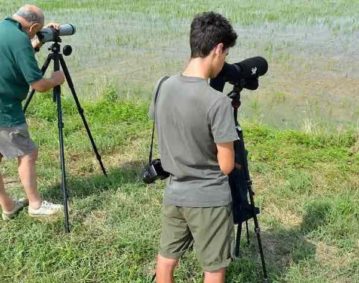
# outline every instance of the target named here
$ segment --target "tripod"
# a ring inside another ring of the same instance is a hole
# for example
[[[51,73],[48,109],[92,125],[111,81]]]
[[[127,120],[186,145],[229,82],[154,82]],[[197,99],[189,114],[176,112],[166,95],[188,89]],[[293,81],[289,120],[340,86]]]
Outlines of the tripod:
[[[62,54],[60,52],[61,48],[60,45],[61,39],[58,37],[55,41],[49,48],[50,52],[41,69],[42,74],[44,75],[52,59],[54,62],[54,71],[60,70],[60,64],[77,107],[78,112],[81,117],[91,143],[95,154],[104,175],[107,177],[107,173],[100,156],[90,130],[88,124],[84,115],[84,111],[80,104],[69,72]],[[62,117],[61,94],[61,89],[60,85],[53,88],[53,99],[57,105],[58,127],[59,146],[60,156],[60,165],[62,174],[61,177],[61,188],[63,196],[64,212],[64,222],[65,230],[68,234],[70,232],[68,206],[68,192],[66,182],[65,157],[64,156],[63,128],[64,126]],[[36,90],[32,90],[29,94],[24,106],[24,113],[25,113],[30,102]],[[71,54],[72,50],[71,46],[67,45],[63,47],[63,53],[67,56]]]
[[[239,257],[240,242],[242,227],[242,223],[246,222],[247,240],[249,242],[248,220],[253,217],[255,228],[254,230],[256,234],[263,272],[263,282],[268,283],[269,281],[266,268],[260,233],[260,230],[257,217],[259,210],[254,204],[254,193],[252,189],[252,183],[249,172],[248,167],[247,152],[245,148],[242,130],[237,120],[238,114],[238,110],[241,104],[240,97],[240,93],[243,89],[241,83],[234,85],[233,89],[227,96],[232,99],[232,106],[234,109],[234,116],[235,124],[239,140],[234,143],[236,168],[229,176],[229,181],[232,193],[233,203],[233,207],[234,223],[237,224],[237,230],[235,252],[235,256]],[[250,204],[247,200],[247,194],[249,196]]]

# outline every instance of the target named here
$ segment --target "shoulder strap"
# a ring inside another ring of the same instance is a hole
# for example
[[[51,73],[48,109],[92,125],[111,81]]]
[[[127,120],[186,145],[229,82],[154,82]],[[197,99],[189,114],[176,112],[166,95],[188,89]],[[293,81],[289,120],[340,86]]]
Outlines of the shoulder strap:
[[[153,149],[154,133],[155,128],[156,112],[156,104],[158,97],[160,88],[163,82],[169,78],[168,76],[163,76],[165,77],[162,77],[157,87],[156,93],[154,99],[154,118],[152,130],[151,141],[149,157],[149,164],[152,160]]]

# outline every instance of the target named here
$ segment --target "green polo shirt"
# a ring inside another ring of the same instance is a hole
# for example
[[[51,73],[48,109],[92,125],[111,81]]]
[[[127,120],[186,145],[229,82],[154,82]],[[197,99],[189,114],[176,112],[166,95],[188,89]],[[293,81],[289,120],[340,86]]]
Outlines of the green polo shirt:
[[[0,127],[11,127],[25,123],[25,117],[23,112],[21,103],[26,97],[29,90],[29,85],[43,78],[42,73],[38,66],[30,40],[26,32],[22,31],[21,24],[11,18],[7,18],[0,22]]]

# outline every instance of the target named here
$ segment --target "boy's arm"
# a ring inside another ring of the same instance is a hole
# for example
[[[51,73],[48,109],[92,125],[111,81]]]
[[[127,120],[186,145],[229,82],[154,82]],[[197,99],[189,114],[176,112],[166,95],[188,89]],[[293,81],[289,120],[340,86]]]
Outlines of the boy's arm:
[[[217,150],[217,157],[220,168],[222,172],[226,175],[230,174],[234,167],[235,162],[234,159],[234,151],[233,142],[230,142],[226,143],[220,143],[216,144]]]

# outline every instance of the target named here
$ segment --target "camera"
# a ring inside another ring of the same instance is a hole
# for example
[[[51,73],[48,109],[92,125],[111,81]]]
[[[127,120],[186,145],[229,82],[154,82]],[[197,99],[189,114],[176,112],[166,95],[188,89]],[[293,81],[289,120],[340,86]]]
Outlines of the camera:
[[[160,159],[154,159],[145,167],[142,173],[142,179],[144,183],[149,184],[153,183],[154,182],[158,179],[162,179],[161,180],[168,178],[170,174],[163,169]]]
[[[63,24],[59,26],[59,30],[52,27],[48,27],[44,28],[37,33],[37,36],[39,40],[42,44],[47,42],[54,41],[60,41],[60,36],[66,36],[73,35],[76,31],[76,29],[74,25],[70,24]]]

